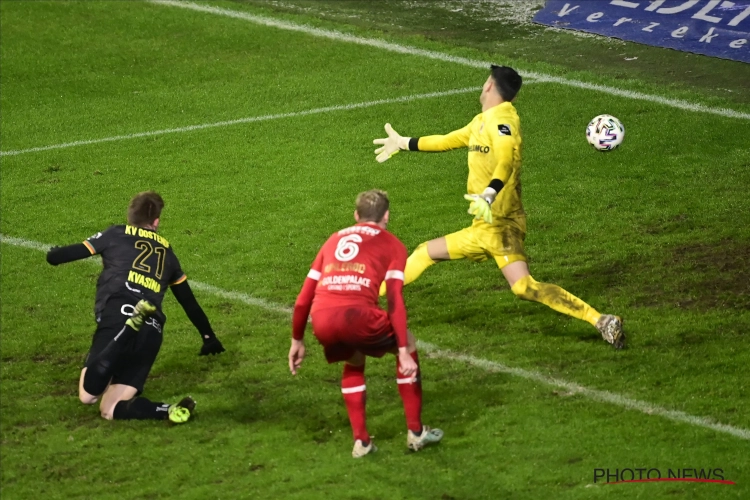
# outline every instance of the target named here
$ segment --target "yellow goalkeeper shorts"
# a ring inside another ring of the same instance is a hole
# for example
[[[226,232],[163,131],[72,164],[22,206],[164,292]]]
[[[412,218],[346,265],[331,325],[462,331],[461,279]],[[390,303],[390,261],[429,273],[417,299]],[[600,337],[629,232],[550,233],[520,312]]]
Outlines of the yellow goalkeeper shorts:
[[[466,258],[476,262],[483,262],[493,257],[500,269],[513,262],[520,261],[528,261],[524,249],[525,233],[513,219],[505,219],[496,224],[489,225],[480,221],[465,229],[445,236],[448,252],[451,260]]]

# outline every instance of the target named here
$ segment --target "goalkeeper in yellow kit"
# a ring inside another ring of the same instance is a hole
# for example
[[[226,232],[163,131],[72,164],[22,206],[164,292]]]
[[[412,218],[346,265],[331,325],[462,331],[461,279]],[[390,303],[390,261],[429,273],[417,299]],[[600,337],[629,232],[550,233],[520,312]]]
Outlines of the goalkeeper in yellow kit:
[[[444,135],[435,135],[416,138],[402,137],[388,123],[384,126],[389,137],[372,141],[382,146],[376,150],[377,160],[382,163],[401,150],[438,152],[467,147],[469,174],[465,199],[470,202],[469,213],[475,216],[473,223],[469,228],[420,244],[407,260],[405,271],[405,284],[413,282],[430,266],[439,261],[467,258],[479,262],[494,258],[515,295],[522,299],[540,302],[559,312],[588,322],[597,328],[605,340],[619,349],[623,347],[625,339],[621,318],[613,315],[601,314],[582,300],[556,285],[538,282],[530,275],[524,248],[526,217],[521,201],[521,138],[519,117],[512,103],[522,84],[521,76],[513,68],[492,65],[490,75],[483,86],[480,98],[482,110],[467,126]],[[382,286],[381,295],[386,292]]]

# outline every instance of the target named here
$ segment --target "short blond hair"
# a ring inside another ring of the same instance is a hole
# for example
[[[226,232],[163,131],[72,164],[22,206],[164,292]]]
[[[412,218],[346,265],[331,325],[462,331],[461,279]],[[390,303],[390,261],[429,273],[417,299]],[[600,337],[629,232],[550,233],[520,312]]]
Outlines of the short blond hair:
[[[384,217],[389,208],[389,200],[386,192],[378,189],[373,189],[361,193],[357,196],[356,203],[356,211],[359,216],[360,221],[365,222],[380,222]]]

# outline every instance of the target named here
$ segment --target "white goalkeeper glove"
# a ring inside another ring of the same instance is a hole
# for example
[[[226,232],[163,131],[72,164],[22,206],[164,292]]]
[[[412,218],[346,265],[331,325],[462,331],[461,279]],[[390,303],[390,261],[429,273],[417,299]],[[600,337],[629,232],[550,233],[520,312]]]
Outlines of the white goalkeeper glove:
[[[389,123],[385,123],[385,130],[388,136],[387,138],[377,139],[373,140],[373,144],[380,145],[383,146],[373,151],[377,155],[376,159],[378,162],[383,163],[401,150],[408,150],[410,137],[402,137],[393,129]]]
[[[467,194],[463,196],[466,200],[471,202],[468,211],[469,214],[474,215],[474,218],[478,220],[483,219],[486,223],[491,224],[493,220],[492,215],[491,204],[493,203],[497,193],[493,188],[487,187],[481,195],[473,194]]]

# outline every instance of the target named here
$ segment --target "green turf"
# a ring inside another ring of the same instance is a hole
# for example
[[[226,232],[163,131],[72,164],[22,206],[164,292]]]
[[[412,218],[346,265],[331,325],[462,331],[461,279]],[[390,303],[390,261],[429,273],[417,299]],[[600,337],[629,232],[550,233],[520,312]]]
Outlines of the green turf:
[[[106,422],[76,399],[76,379],[93,330],[91,311],[98,267],[88,261],[54,268],[45,264],[42,251],[2,244],[1,445],[3,498],[623,498],[742,498],[750,495],[750,443],[739,437],[605,403],[529,380],[423,354],[426,423],[446,430],[444,443],[415,455],[406,453],[403,414],[395,386],[393,360],[374,360],[368,368],[369,426],[381,450],[375,456],[351,460],[351,434],[339,390],[339,367],[325,365],[320,349],[309,336],[309,356],[296,379],[286,370],[290,316],[202,291],[196,292],[228,352],[210,359],[198,358],[200,338],[171,295],[164,301],[168,321],[163,348],[146,388],[148,398],[172,402],[189,393],[198,401],[198,418],[181,428],[146,422]],[[514,298],[493,263],[448,262],[431,268],[405,292],[411,327],[418,338],[444,348],[750,430],[750,351],[745,338],[750,324],[749,121],[685,111],[549,83],[528,83],[516,101],[524,129],[524,201],[529,217],[528,249],[535,278],[563,286],[598,308],[624,315],[631,346],[620,353],[609,348],[589,325]],[[458,95],[1,157],[0,233],[46,244],[72,244],[122,219],[128,199],[139,190],[157,189],[167,201],[160,232],[171,241],[190,279],[290,307],[320,245],[331,232],[350,224],[355,193],[375,186],[389,191],[392,202],[392,230],[409,248],[465,226],[466,152],[435,155],[401,154],[382,165],[374,162],[371,143],[388,120],[405,136],[445,132],[465,125],[478,111],[477,92]],[[1,2],[2,151],[477,86],[486,79],[486,71],[254,25],[246,21],[154,5],[125,2]],[[483,60],[498,60],[504,54],[460,37],[428,37],[322,16],[227,2],[216,5],[289,19]],[[687,483],[592,485],[594,468],[721,468],[737,486]],[[581,79],[746,111],[747,106],[685,82],[666,90],[662,79],[634,76],[618,83],[615,71],[566,67]],[[586,122],[601,111],[620,117],[628,131],[622,148],[606,155],[593,151],[583,137]],[[565,62],[515,56],[526,70],[565,73]],[[716,61],[690,56],[710,69]],[[532,38],[529,50],[543,50]]]
[[[264,12],[301,18],[314,16],[313,22],[329,21],[340,29],[347,30],[346,25],[378,31],[384,35],[403,39],[407,37],[414,43],[432,43],[475,48],[494,55],[499,62],[516,62],[524,68],[532,63],[551,72],[597,74],[599,78],[605,75],[620,81],[633,79],[658,84],[675,92],[687,88],[699,89],[703,95],[744,104],[750,104],[750,67],[744,63],[644,45],[591,34],[555,29],[531,23],[530,19],[520,23],[512,11],[527,2],[523,0],[478,0],[474,1],[460,0],[279,0],[271,2],[264,0],[230,0],[236,5],[250,4]]]

